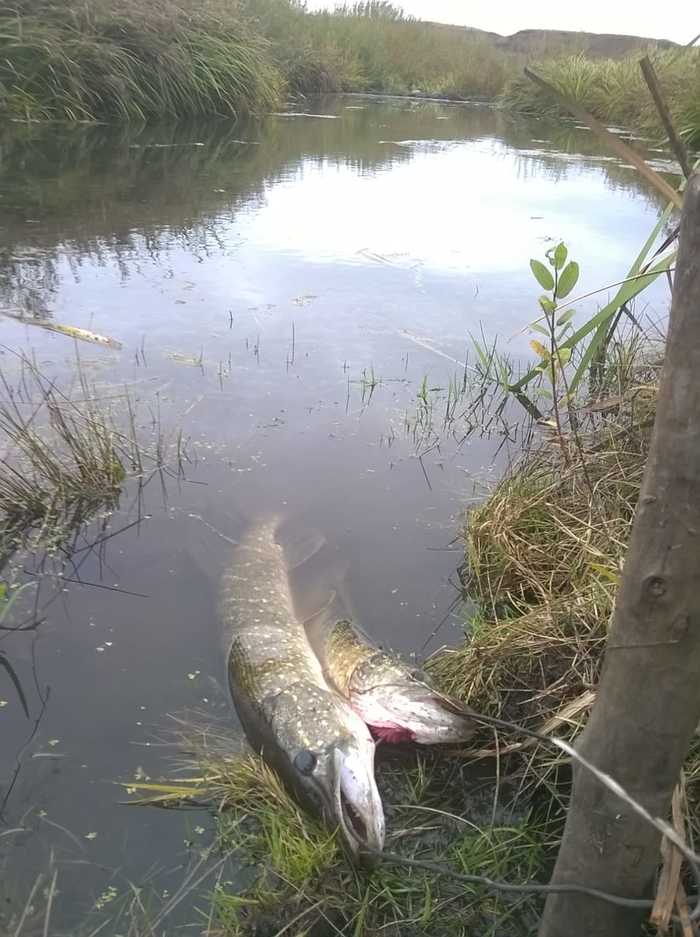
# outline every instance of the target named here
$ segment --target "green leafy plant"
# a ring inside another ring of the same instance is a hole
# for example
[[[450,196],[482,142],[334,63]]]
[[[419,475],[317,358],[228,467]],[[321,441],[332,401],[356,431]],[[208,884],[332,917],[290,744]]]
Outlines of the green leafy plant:
[[[531,412],[535,405],[531,388],[547,369],[549,360],[552,355],[551,339],[552,323],[555,331],[556,357],[552,367],[557,370],[568,364],[576,352],[576,361],[567,378],[567,393],[570,400],[590,374],[592,366],[611,341],[623,312],[631,302],[659,277],[670,270],[677,254],[675,249],[654,252],[654,247],[671,216],[673,206],[669,205],[660,217],[626,275],[616,286],[617,290],[612,300],[578,328],[574,329],[572,319],[574,313],[567,304],[558,302],[567,297],[576,284],[578,277],[578,266],[574,267],[565,275],[566,256],[560,249],[559,262],[564,258],[561,271],[556,270],[554,254],[560,246],[549,252],[549,268],[540,261],[533,261],[531,268],[540,285],[546,284],[552,295],[540,298],[543,317],[531,325],[534,330],[546,334],[550,341],[550,349],[534,349],[540,359],[516,382],[510,384],[508,390]],[[539,387],[539,393],[546,397],[548,389]],[[585,295],[590,296],[610,287],[606,287]]]
[[[537,283],[547,292],[538,299],[543,316],[531,324],[531,329],[544,335],[548,341],[546,346],[534,338],[529,344],[541,360],[537,369],[549,382],[550,388],[540,388],[540,393],[551,397],[555,425],[559,439],[563,436],[560,412],[560,385],[564,385],[567,397],[569,393],[564,370],[571,357],[571,347],[561,347],[566,338],[574,330],[571,321],[575,313],[575,309],[565,309],[562,313],[560,303],[571,293],[579,278],[579,266],[577,262],[568,260],[568,249],[562,241],[545,253],[546,264],[536,259],[531,259],[530,266]]]

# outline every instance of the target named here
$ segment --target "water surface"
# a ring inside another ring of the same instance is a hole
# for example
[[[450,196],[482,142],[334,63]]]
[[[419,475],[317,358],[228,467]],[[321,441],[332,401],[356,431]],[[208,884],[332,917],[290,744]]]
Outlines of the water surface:
[[[459,616],[450,616],[459,551],[452,546],[464,506],[480,496],[512,452],[500,435],[466,437],[456,426],[426,447],[409,432],[420,387],[445,388],[468,354],[470,334],[503,335],[516,359],[528,350],[523,327],[534,318],[538,293],[527,262],[561,239],[581,265],[580,293],[621,279],[658,216],[658,201],[633,171],[599,149],[591,134],[580,128],[510,118],[486,107],[351,98],[314,105],[317,116],[273,116],[245,128],[227,123],[145,129],[18,126],[3,129],[0,139],[0,306],[4,312],[84,327],[120,340],[121,352],[82,344],[78,351],[83,372],[106,399],[129,390],[145,440],[182,430],[188,454],[180,477],[155,478],[138,499],[130,486],[108,530],[143,520],[65,569],[63,583],[44,575],[41,586],[42,623],[36,631],[0,636],[29,699],[28,721],[4,672],[0,670],[0,778],[6,798],[2,839],[7,889],[16,902],[53,849],[61,869],[61,921],[76,920],[111,883],[120,891],[157,868],[159,889],[173,889],[191,845],[208,842],[206,816],[121,807],[117,779],[171,775],[169,737],[186,711],[231,726],[216,611],[217,582],[236,538],[256,513],[281,513],[290,542],[318,528],[328,540],[324,549],[295,579],[300,606],[311,612],[329,580],[342,580],[353,608],[371,633],[404,652],[422,655],[461,636]],[[17,350],[33,356],[42,372],[65,388],[75,384],[76,349],[69,339],[4,317],[1,362],[10,382],[17,380]],[[663,315],[668,298],[662,285],[647,293],[639,315]],[[21,557],[25,580],[37,579],[36,557]],[[605,293],[576,306],[580,318],[594,310]]]

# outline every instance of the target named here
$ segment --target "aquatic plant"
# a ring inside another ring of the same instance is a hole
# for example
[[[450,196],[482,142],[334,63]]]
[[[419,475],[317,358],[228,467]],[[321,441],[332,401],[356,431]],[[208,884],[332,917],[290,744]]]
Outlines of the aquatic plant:
[[[619,60],[589,58],[582,54],[553,58],[537,63],[536,71],[563,94],[584,106],[587,110],[602,121],[631,128],[663,139],[664,135],[659,116],[639,66],[639,56],[632,56]],[[700,142],[700,115],[696,106],[700,93],[700,49],[692,48],[683,50],[656,51],[652,55],[666,101],[676,124],[689,143],[696,145]],[[511,109],[542,116],[558,117],[565,113],[559,104],[540,87],[521,75],[508,82],[500,98],[501,104]]]
[[[12,377],[0,372],[0,441],[3,447],[0,462],[0,568],[16,548],[32,533],[35,544],[56,544],[102,509],[114,508],[128,477],[138,478],[142,485],[152,473],[166,470],[165,463],[168,447],[158,427],[153,447],[144,446],[139,438],[133,404],[125,392],[116,396],[127,415],[126,420],[117,420],[113,407],[115,397],[108,406],[89,384],[78,363],[78,394],[68,394],[43,375],[29,358],[18,356],[18,372]]]
[[[199,0],[185,5],[175,0],[156,0],[145,5],[134,0],[92,0],[78,4],[57,4],[49,0],[17,0],[12,9],[0,14],[0,109],[22,119],[57,119],[78,120],[159,118],[204,114],[236,115],[272,107],[279,98],[281,79],[269,56],[269,45],[242,16],[239,4]]]

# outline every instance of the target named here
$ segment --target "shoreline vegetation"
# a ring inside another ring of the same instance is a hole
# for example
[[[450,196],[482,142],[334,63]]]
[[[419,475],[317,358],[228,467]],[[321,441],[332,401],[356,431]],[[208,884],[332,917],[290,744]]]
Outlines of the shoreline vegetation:
[[[204,891],[193,894],[184,883],[177,902],[199,902],[202,932],[212,937],[246,937],[281,933],[365,935],[455,935],[477,933],[501,937],[535,935],[542,902],[537,895],[504,896],[476,883],[467,887],[436,868],[523,885],[547,881],[565,817],[570,768],[565,758],[543,743],[485,730],[465,752],[385,755],[377,773],[389,820],[388,860],[370,874],[349,867],[334,835],[300,811],[271,771],[255,757],[238,752],[226,726],[182,724],[172,745],[181,752],[172,779],[136,779],[122,783],[136,803],[167,807],[188,804],[209,805],[214,829],[211,846],[192,857],[195,864],[184,881],[204,879]],[[581,729],[593,703],[604,644],[650,442],[665,338],[662,331],[611,336],[570,413],[578,414],[577,424],[543,430],[481,504],[468,513],[461,534],[466,554],[461,576],[465,599],[476,609],[465,622],[465,644],[436,653],[426,665],[437,685],[480,711],[571,742]],[[145,937],[177,906],[130,884],[110,887],[108,901],[98,901],[75,933],[121,933]],[[27,903],[32,913],[9,922],[24,937],[60,910],[60,868],[53,866],[43,872]],[[686,763],[682,805],[691,842],[700,834],[700,745],[695,746]],[[241,881],[231,882],[222,864],[227,856],[246,872]]]
[[[535,332],[551,331],[551,353],[536,339],[531,343],[542,363],[521,384],[521,395],[545,410],[531,441],[500,482],[466,518],[460,535],[466,552],[461,574],[466,616],[464,645],[439,651],[425,665],[438,687],[481,713],[571,743],[580,732],[593,705],[607,633],[651,440],[666,342],[663,328],[619,327],[620,310],[631,302],[630,283],[594,319],[602,333],[584,343],[564,302],[578,281],[578,266],[561,243],[531,265],[537,284],[552,295],[539,297],[542,318],[529,326]],[[210,803],[215,825],[215,848],[234,856],[251,872],[245,886],[232,888],[220,880],[211,895],[211,933],[236,937],[281,933],[296,926],[302,934],[392,935],[535,935],[543,902],[540,895],[507,896],[473,880],[465,889],[462,874],[522,885],[547,882],[565,820],[570,784],[570,762],[560,751],[542,741],[488,729],[463,751],[384,757],[377,773],[388,820],[387,860],[370,874],[347,867],[334,837],[300,814],[272,774],[253,759],[228,752],[211,733],[179,742],[190,755],[189,771],[173,782],[131,783],[130,790],[144,803]],[[696,745],[687,758],[679,804],[691,843],[700,833],[700,746]],[[490,357],[482,350],[483,372],[451,407],[472,421],[484,390],[506,366],[495,347]],[[664,214],[633,265],[633,271],[649,261],[669,215]],[[668,254],[652,268],[656,278],[671,260]],[[497,394],[485,406],[504,411]]]
[[[663,331],[621,333],[618,326],[633,297],[672,263],[651,253],[672,213],[666,212],[613,300],[576,332],[565,299],[577,283],[578,269],[562,243],[530,266],[544,294],[534,329],[549,342],[531,341],[539,364],[515,386],[506,360],[477,346],[484,386],[516,388],[540,411],[536,440],[464,522],[463,598],[472,606],[462,646],[435,654],[426,665],[439,687],[483,713],[570,741],[580,732],[594,701],[601,659],[651,439],[665,339]],[[516,736],[485,732],[465,751],[386,758],[379,773],[390,826],[388,861],[369,875],[346,864],[334,836],[301,812],[260,760],[235,752],[225,731],[185,726],[175,745],[187,754],[177,779],[124,781],[124,788],[142,804],[209,806],[215,833],[190,880],[205,883],[204,893],[184,886],[178,897],[207,901],[198,923],[209,937],[280,935],[483,935],[520,937],[535,932],[542,899],[529,895],[506,898],[476,883],[466,887],[435,868],[519,884],[546,882],[563,826],[571,767],[558,751]],[[20,120],[144,120],[155,115],[256,114],[282,105],[285,94],[348,91],[492,96],[521,111],[558,116],[534,86],[518,77],[524,62],[542,61],[543,49],[506,51],[466,32],[406,21],[388,4],[363,5],[337,14],[309,14],[287,0],[196,1],[187,11],[171,0],[90,1],[72,10],[45,0],[18,0],[13,15],[0,16],[0,109]],[[17,489],[13,473],[3,488],[8,506],[23,501],[32,509],[17,517],[11,550],[25,528],[46,527],[60,514],[83,518],[118,497],[125,480],[144,476],[133,430],[121,436],[84,387],[85,410],[66,405],[33,372],[42,404],[50,412],[71,461],[57,461],[12,401],[0,409],[0,427],[35,470]],[[654,134],[659,130],[652,104],[647,105],[636,53],[614,61],[556,49],[541,65],[543,78],[598,116]],[[700,61],[697,50],[655,50],[653,54],[674,119],[688,142],[700,142]],[[129,884],[94,907],[77,933],[151,935],[175,906],[173,899],[148,911],[137,887]],[[57,865],[36,878],[26,903],[8,925],[16,937],[48,931],[61,889]],[[688,754],[679,800],[690,842],[700,837],[700,742]],[[234,885],[225,877],[223,864],[230,855],[246,875]],[[94,493],[84,514],[75,507],[87,488]],[[162,469],[162,445],[156,444],[151,472]],[[474,412],[457,394],[447,406]]]
[[[387,860],[370,873],[348,865],[335,835],[301,811],[261,759],[240,751],[226,724],[178,722],[171,741],[177,754],[170,777],[125,780],[121,783],[134,804],[167,807],[190,805],[209,808],[213,830],[210,845],[194,852],[181,892],[165,903],[133,884],[111,886],[108,902],[97,902],[75,934],[118,932],[138,937],[153,933],[180,902],[199,908],[201,932],[211,937],[272,937],[277,934],[438,937],[476,933],[498,937],[535,937],[542,906],[541,895],[502,895],[477,882],[467,885],[449,874],[482,876],[516,885],[547,882],[565,819],[570,772],[568,760],[552,747],[511,734],[484,730],[467,749],[442,753],[393,751],[381,757],[377,775],[388,818]],[[593,704],[604,644],[651,438],[665,340],[661,330],[643,335],[635,331],[610,337],[604,358],[595,362],[594,392],[588,384],[569,412],[578,414],[577,427],[544,428],[482,502],[467,515],[460,535],[466,554],[460,576],[465,598],[474,610],[465,621],[465,644],[437,652],[426,664],[436,685],[483,713],[571,742],[582,728]],[[695,746],[686,763],[682,806],[691,842],[700,834],[700,745]],[[34,900],[34,920],[59,911]],[[186,883],[202,877],[205,886],[194,894]],[[45,887],[59,867],[44,870],[40,884]],[[22,926],[20,937],[33,932]]]
[[[540,116],[561,116],[562,112],[522,75],[524,65],[535,67],[553,85],[601,119],[659,138],[662,128],[637,64],[645,51],[652,56],[676,125],[692,146],[700,142],[700,50],[642,38],[533,30],[502,37],[476,30],[413,20],[384,0],[349,4],[334,12],[307,12],[303,3],[290,0],[156,0],[146,5],[137,0],[93,0],[58,5],[54,0],[17,0],[0,15],[0,113],[23,121],[140,121],[205,116],[240,117],[265,114],[283,107],[290,97],[345,92],[403,95],[457,100],[484,99],[512,110]]]

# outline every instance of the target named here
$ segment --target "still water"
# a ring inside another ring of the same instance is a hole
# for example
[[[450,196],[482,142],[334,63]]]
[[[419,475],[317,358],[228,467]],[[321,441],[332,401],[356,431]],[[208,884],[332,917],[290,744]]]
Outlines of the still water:
[[[465,505],[479,498],[512,453],[500,434],[463,436],[458,427],[419,442],[410,431],[420,387],[445,388],[468,354],[470,334],[501,335],[515,360],[528,351],[523,327],[534,318],[538,292],[528,262],[562,239],[582,267],[579,294],[621,279],[656,219],[660,205],[633,170],[605,153],[584,128],[511,118],[487,107],[347,97],[312,106],[309,116],[270,116],[256,124],[134,128],[13,126],[0,133],[0,312],[83,327],[122,342],[120,351],[88,345],[3,317],[0,361],[11,383],[16,377],[16,351],[31,355],[47,378],[73,387],[78,353],[83,375],[106,400],[128,391],[147,442],[157,433],[185,439],[182,470],[151,481],[140,498],[128,487],[108,530],[139,522],[64,570],[63,581],[42,577],[39,628],[22,634],[0,633],[0,644],[26,691],[29,720],[5,671],[0,669],[0,796],[5,798],[0,836],[3,901],[16,908],[52,852],[61,875],[58,920],[69,928],[110,884],[120,891],[154,873],[159,890],[176,888],[187,854],[210,840],[206,815],[124,807],[120,779],[172,776],[172,735],[182,717],[232,726],[216,612],[217,583],[232,546],[250,518],[271,511],[284,515],[291,541],[320,529],[327,544],[296,583],[300,606],[310,613],[331,580],[340,582],[367,630],[405,653],[423,655],[461,636],[459,615],[450,616],[459,551],[452,545]],[[663,316],[668,299],[662,285],[647,293],[638,315]],[[37,557],[21,557],[26,580],[35,580]],[[594,310],[605,292],[576,306],[580,318]],[[661,169],[673,172],[662,151],[648,150]]]

